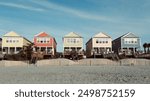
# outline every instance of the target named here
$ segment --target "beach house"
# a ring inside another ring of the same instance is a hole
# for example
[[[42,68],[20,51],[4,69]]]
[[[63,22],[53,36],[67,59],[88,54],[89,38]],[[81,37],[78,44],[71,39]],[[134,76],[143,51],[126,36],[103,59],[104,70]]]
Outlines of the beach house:
[[[138,51],[139,49],[140,51],[141,43],[140,37],[139,37],[134,34],[130,32],[129,32],[125,34],[117,38],[118,39],[113,40],[112,44],[113,50],[115,53],[128,55],[132,55]]]
[[[89,40],[86,44],[86,56],[89,57],[100,57],[104,54],[108,54],[108,53],[112,52],[112,38],[108,35],[105,33],[101,32],[95,35],[90,39]]]
[[[63,52],[64,50],[63,55],[65,58],[70,58],[72,53],[77,53],[75,54],[79,57],[82,57],[83,55],[83,37],[78,34],[74,32],[70,32],[70,33],[64,36],[63,39]]]
[[[57,43],[54,37],[53,37],[45,32],[42,32],[34,36],[34,46],[36,47],[35,51],[38,51],[46,53],[43,55],[47,56],[46,55],[49,57],[50,55],[50,57],[54,57],[56,54],[56,49]]]
[[[4,35],[3,34],[2,41],[2,53],[5,54],[16,54],[25,46],[29,46],[27,45],[32,44],[30,43],[32,42],[27,39],[21,36],[15,32],[14,31],[10,31],[12,32],[9,32]]]

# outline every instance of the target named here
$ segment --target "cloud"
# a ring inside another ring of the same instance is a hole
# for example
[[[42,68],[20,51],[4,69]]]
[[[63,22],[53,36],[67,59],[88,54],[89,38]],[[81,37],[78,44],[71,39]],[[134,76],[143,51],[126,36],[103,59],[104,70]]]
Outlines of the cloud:
[[[53,3],[49,1],[46,1],[46,0],[41,3],[40,1],[36,0],[37,1],[32,1],[32,2],[45,7],[48,9],[51,9],[64,12],[69,14],[72,15],[85,19],[93,20],[104,21],[114,22],[114,19],[111,18],[106,16],[91,14],[89,13],[84,11],[78,10],[64,6],[63,6],[59,4]]]
[[[10,3],[6,2],[8,3],[4,2],[0,2],[0,5],[5,6],[17,8],[28,10],[33,11],[44,11],[44,9],[40,8],[36,8],[31,6],[21,5],[23,4]]]

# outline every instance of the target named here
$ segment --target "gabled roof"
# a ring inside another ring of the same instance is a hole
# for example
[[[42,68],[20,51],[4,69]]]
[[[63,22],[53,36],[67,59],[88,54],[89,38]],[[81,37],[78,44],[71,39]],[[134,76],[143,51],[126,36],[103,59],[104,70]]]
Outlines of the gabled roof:
[[[112,41],[115,41],[119,39],[127,37],[125,38],[140,38],[131,32],[127,32],[129,33],[123,34],[123,35],[119,37]]]
[[[92,39],[93,38],[112,38],[110,36],[103,32],[100,32],[98,33],[88,40],[86,44],[88,44]]]
[[[13,31],[9,32],[2,36],[5,37],[22,37],[20,35]]]
[[[34,36],[38,37],[52,37],[50,35],[45,32],[41,32],[38,34]]]
[[[127,33],[123,35],[122,36],[122,37],[131,38],[140,38],[134,34],[130,32]]]
[[[93,38],[112,38],[110,36],[105,33],[101,32],[99,32],[99,33],[93,36]]]
[[[34,36],[37,37],[49,37],[53,38],[56,44],[57,44],[56,39],[50,35],[45,32],[41,32],[38,34]]]
[[[64,38],[81,38],[83,37],[74,32],[70,32],[70,33],[64,36]]]

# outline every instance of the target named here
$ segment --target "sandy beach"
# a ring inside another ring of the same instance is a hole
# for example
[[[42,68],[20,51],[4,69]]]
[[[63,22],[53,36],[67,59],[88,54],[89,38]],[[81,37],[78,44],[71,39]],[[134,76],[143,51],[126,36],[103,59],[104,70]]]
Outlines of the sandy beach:
[[[3,84],[36,84],[34,83],[43,84],[138,84],[149,84],[150,82],[150,66],[40,66],[30,65],[27,67],[21,67],[21,68],[16,66],[8,67],[1,67],[0,70],[0,83]]]

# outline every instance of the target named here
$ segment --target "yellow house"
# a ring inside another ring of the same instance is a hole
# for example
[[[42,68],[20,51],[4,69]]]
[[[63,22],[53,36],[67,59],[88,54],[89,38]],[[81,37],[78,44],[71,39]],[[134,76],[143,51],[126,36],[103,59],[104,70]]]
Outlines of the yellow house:
[[[108,54],[108,53],[112,52],[112,38],[108,35],[105,33],[100,32],[100,33],[97,34],[90,39],[86,44],[86,56],[89,57],[96,56],[100,56],[104,54]]]
[[[27,45],[31,44],[31,42],[25,38],[21,36],[15,32],[11,31],[11,32],[5,34],[2,38],[2,48],[3,54],[17,54],[23,47],[24,46],[29,46]]]
[[[72,51],[75,51],[79,53],[83,50],[83,38],[79,35],[74,32],[70,32],[70,33],[64,36],[63,39],[63,45],[64,55],[66,55]]]

